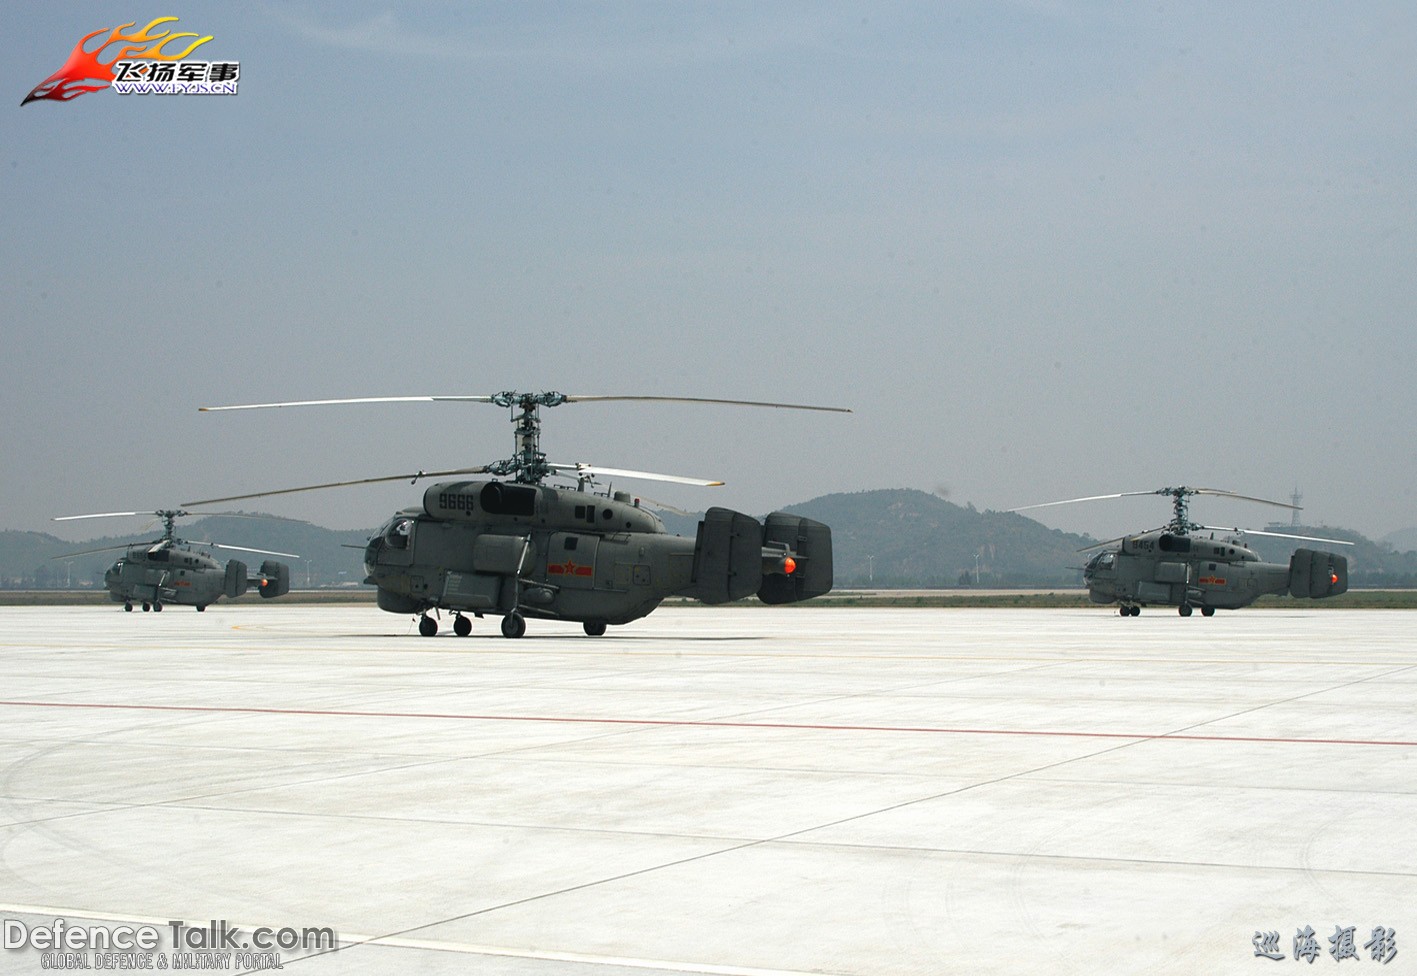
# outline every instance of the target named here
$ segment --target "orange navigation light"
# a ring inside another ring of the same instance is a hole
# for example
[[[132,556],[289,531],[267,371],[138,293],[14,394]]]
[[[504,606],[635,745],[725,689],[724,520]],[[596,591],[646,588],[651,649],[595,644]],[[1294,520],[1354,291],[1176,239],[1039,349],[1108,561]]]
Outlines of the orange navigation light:
[[[784,572],[788,575],[794,574],[796,567],[796,560],[789,556],[784,558],[783,565]]]

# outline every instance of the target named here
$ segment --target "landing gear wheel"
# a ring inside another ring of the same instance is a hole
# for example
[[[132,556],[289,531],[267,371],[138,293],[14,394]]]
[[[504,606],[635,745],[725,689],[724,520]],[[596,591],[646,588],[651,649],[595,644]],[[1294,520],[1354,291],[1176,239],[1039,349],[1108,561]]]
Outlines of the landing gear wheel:
[[[203,605],[196,605],[195,609],[198,612],[204,612],[207,606]]]
[[[472,630],[472,623],[470,619],[458,613],[454,620],[453,628],[456,635],[460,637],[465,637],[469,636]]]
[[[154,601],[153,606],[153,612],[162,612],[163,606],[160,602]]]
[[[142,608],[143,612],[147,612],[151,610],[151,605],[147,602],[142,602]]]
[[[422,636],[427,637],[432,637],[436,635],[438,631],[438,624],[435,619],[424,614],[420,617],[419,624],[419,631]]]
[[[1136,617],[1140,615],[1141,611],[1140,606],[1133,605],[1130,609],[1130,616]]]
[[[132,612],[133,606],[130,601],[125,601],[124,606],[125,612]]]
[[[1119,615],[1125,617],[1130,616],[1131,612],[1131,608],[1125,605],[1119,607]]]
[[[513,639],[522,637],[526,631],[526,623],[524,618],[518,613],[514,611],[504,616],[501,623],[501,631],[504,637]]]
[[[604,635],[607,630],[607,624],[602,621],[588,621],[583,624],[584,631],[588,636],[595,637],[599,637]]]
[[[1181,617],[1189,617],[1193,611],[1191,605],[1184,603],[1179,606],[1178,611]]]
[[[1201,609],[1202,615],[1206,617],[1210,617],[1214,616],[1215,612],[1215,607],[1206,606]]]

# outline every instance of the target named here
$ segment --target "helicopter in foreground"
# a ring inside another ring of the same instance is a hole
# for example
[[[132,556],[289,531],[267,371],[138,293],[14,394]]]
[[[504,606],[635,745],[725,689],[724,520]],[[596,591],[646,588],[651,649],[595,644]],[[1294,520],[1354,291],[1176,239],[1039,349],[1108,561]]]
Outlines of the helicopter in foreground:
[[[1190,616],[1196,607],[1208,618],[1218,609],[1238,609],[1249,605],[1264,594],[1288,594],[1297,598],[1325,598],[1346,592],[1348,585],[1347,558],[1329,552],[1304,548],[1296,549],[1287,565],[1262,562],[1258,553],[1244,545],[1245,534],[1286,538],[1339,545],[1352,545],[1347,541],[1267,531],[1207,526],[1189,521],[1187,498],[1194,495],[1216,495],[1298,510],[1297,506],[1217,489],[1180,487],[1092,496],[1014,508],[1012,512],[1085,501],[1154,494],[1173,498],[1174,518],[1166,526],[1087,547],[1083,552],[1101,548],[1082,568],[1091,601],[1101,604],[1118,603],[1120,616],[1138,616],[1143,605],[1177,606],[1180,616]],[[1210,532],[1208,539],[1193,533]]]
[[[263,598],[276,598],[289,592],[289,565],[273,560],[264,560],[258,572],[252,574],[243,562],[233,559],[223,564],[201,546],[298,559],[292,554],[207,542],[189,542],[175,536],[175,520],[193,513],[178,508],[150,512],[117,512],[57,517],[55,521],[142,515],[155,515],[165,523],[162,538],[153,541],[112,546],[66,554],[60,558],[113,550],[127,550],[105,573],[104,582],[112,600],[123,604],[124,611],[131,612],[138,601],[144,611],[160,612],[166,604],[191,605],[199,612],[222,597],[237,598],[255,586]],[[221,513],[208,513],[239,517],[263,517]]]
[[[850,413],[845,409],[750,401],[654,396],[585,396],[507,391],[493,395],[382,397],[205,407],[207,411],[336,404],[439,401],[487,403],[511,409],[517,449],[513,457],[485,465],[446,471],[364,479],[249,494],[186,504],[209,504],[348,485],[466,475],[491,475],[490,479],[441,481],[425,489],[419,504],[396,513],[370,538],[364,556],[367,583],[377,587],[377,605],[387,612],[418,615],[421,635],[437,635],[441,613],[449,612],[458,637],[472,633],[472,617],[500,616],[503,637],[523,637],[529,618],[579,622],[590,637],[647,615],[669,596],[685,596],[715,605],[755,595],[769,605],[797,602],[830,592],[833,580],[831,532],[824,523],[777,511],[763,521],[725,508],[709,508],[692,539],[669,534],[659,516],[626,491],[596,491],[598,477],[641,479],[719,487],[723,482],[596,466],[549,462],[540,448],[541,410],[569,403],[617,401],[702,403]],[[575,481],[575,487],[552,488],[544,483],[553,478]]]

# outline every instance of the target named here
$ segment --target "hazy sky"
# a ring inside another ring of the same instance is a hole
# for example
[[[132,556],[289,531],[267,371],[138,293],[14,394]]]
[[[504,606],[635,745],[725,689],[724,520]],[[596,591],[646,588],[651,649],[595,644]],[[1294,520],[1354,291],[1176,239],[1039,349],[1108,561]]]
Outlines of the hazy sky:
[[[512,453],[509,412],[491,406],[425,403],[199,415],[198,405],[349,396],[490,393],[506,389],[769,399],[851,406],[851,416],[686,406],[568,405],[547,413],[545,447],[554,459],[722,478],[724,489],[623,485],[692,509],[720,503],[756,514],[832,491],[915,486],[982,509],[1185,483],[1280,498],[1299,487],[1308,519],[1379,535],[1417,523],[1417,339],[1417,6],[1389,3],[653,3],[80,3],[11,5],[0,40],[4,234],[0,238],[2,527],[92,536],[94,523],[55,527],[51,515],[168,505],[212,495],[486,462]],[[165,15],[212,40],[199,56],[242,63],[238,97],[84,95],[71,102],[19,104],[85,33]],[[398,484],[312,494],[250,506],[338,527],[370,527],[423,492]],[[1045,524],[1105,536],[1166,521],[1164,498],[1043,510]],[[1257,526],[1286,513],[1247,505],[1196,502],[1200,520]]]

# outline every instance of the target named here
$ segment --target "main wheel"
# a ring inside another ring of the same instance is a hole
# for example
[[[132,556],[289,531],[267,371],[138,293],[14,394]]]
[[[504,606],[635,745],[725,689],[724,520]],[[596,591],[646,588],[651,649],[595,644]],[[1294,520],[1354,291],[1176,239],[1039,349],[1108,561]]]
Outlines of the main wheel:
[[[1192,615],[1193,609],[1188,603],[1182,603],[1178,609],[1180,616],[1185,617]]]
[[[432,637],[436,635],[438,631],[438,625],[435,619],[425,614],[421,616],[419,623],[419,631],[422,636],[428,637]]]
[[[131,602],[125,602],[124,607],[125,612],[132,612],[133,606]]]
[[[514,611],[503,617],[501,624],[501,631],[504,637],[511,639],[520,638],[526,633],[526,620],[518,613]]]
[[[151,610],[151,605],[147,602],[142,602],[142,611],[147,612]]]
[[[1126,617],[1130,616],[1131,608],[1125,605],[1119,606],[1119,615]]]
[[[1206,606],[1201,609],[1202,615],[1206,617],[1210,617],[1214,616],[1215,612],[1215,607]]]
[[[472,630],[472,622],[468,617],[458,614],[454,620],[453,628],[456,635],[460,637],[468,637]]]
[[[204,612],[207,606],[203,605],[196,605],[195,609],[198,612]]]
[[[1140,616],[1141,612],[1141,607],[1138,605],[1133,605],[1130,609],[1130,615],[1134,617]]]
[[[159,601],[154,601],[153,606],[153,612],[162,612],[163,606]]]
[[[607,624],[602,621],[588,621],[583,624],[584,632],[589,636],[596,637],[603,636],[607,630]]]

